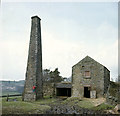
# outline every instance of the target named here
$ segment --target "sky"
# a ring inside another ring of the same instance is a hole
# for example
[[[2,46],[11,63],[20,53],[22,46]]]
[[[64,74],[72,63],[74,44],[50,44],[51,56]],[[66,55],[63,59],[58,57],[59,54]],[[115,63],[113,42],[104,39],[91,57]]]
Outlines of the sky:
[[[30,36],[31,22],[31,17],[37,15],[41,18],[42,47],[43,69],[48,69],[53,70],[58,67],[61,76],[66,77],[70,77],[72,73],[72,66],[79,62],[81,60],[87,55],[91,57],[100,63],[105,66],[110,70],[111,78],[115,79],[118,75],[118,2],[18,2],[20,3],[14,2],[6,2],[1,4],[1,22],[0,22],[2,29],[0,36],[1,40],[0,44],[1,60],[1,80],[21,80],[25,79],[25,75],[27,64],[28,53]]]

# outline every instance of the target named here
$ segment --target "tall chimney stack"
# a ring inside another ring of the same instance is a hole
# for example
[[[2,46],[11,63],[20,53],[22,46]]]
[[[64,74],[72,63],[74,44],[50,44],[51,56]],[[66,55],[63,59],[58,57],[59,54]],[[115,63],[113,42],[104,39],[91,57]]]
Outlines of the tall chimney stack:
[[[34,101],[43,97],[43,90],[42,73],[42,51],[41,34],[41,27],[40,20],[41,20],[38,16],[34,16],[30,18],[32,19],[31,26],[31,31],[29,47],[28,61],[27,64],[26,77],[23,96],[23,101],[32,101],[30,100]]]

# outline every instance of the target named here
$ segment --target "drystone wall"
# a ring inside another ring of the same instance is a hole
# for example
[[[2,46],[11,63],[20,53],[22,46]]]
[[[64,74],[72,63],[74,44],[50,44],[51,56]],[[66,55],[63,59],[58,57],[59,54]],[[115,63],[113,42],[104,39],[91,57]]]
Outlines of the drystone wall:
[[[108,90],[106,96],[106,102],[112,105],[120,104],[120,100],[119,96],[120,92],[119,94],[120,90],[119,92],[120,84],[114,82],[110,82],[110,84],[108,88]]]
[[[43,83],[43,96],[52,96],[50,97],[54,96],[55,92],[55,87],[54,83]]]

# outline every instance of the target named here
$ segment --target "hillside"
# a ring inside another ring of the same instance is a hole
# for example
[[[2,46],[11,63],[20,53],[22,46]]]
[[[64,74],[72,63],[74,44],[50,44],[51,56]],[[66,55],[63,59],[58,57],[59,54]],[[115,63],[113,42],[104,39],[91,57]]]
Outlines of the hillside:
[[[21,81],[0,81],[0,82],[2,89],[2,96],[5,95],[9,94],[10,95],[18,94],[22,94],[24,87],[24,80],[19,80]],[[1,96],[1,95],[0,94],[0,96]]]

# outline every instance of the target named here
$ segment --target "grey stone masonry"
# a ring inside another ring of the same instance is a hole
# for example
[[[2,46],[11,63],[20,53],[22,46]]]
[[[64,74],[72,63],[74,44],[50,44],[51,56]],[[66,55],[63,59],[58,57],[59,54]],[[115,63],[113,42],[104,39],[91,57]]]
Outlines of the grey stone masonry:
[[[67,82],[64,83],[60,82],[62,83],[56,83],[55,86],[57,88],[72,88],[72,84],[71,83],[67,83]]]
[[[30,19],[32,19],[31,26],[31,31],[29,47],[28,61],[27,64],[26,77],[24,89],[23,98],[24,101],[34,101],[43,97],[43,90],[42,73],[42,53],[41,36],[41,27],[40,20],[41,20],[38,16],[34,16]],[[35,88],[35,92],[33,92],[33,86],[37,87]]]
[[[90,57],[88,56],[87,56],[75,65],[72,68],[72,96],[75,97],[81,97],[81,98],[85,96],[86,92],[85,94],[86,90],[84,89],[88,88],[87,94],[88,93],[89,93],[91,98],[92,98],[104,97],[106,94],[109,86],[110,80],[110,72],[107,68]],[[89,92],[90,90],[90,94]]]

